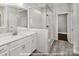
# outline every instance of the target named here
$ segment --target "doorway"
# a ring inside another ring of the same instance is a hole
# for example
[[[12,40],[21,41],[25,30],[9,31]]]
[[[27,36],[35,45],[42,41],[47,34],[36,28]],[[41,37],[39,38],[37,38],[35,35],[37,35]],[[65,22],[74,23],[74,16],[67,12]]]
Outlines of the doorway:
[[[58,40],[68,41],[67,36],[67,13],[63,14],[58,14]]]

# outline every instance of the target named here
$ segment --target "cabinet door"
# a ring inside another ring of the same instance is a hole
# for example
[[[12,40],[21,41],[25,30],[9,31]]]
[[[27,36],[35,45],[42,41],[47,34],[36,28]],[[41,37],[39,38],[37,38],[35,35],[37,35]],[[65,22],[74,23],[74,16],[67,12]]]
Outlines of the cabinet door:
[[[36,36],[35,34],[32,38],[32,44],[31,42],[32,47],[31,45],[32,53],[36,48]]]
[[[44,53],[48,53],[49,52],[48,49],[49,45],[48,41],[49,43],[48,36],[48,30],[46,29],[41,29],[38,31],[38,35],[37,38],[38,36],[37,41],[37,50]]]
[[[7,45],[0,46],[0,56],[5,56],[9,55],[8,49],[8,45],[6,44]]]
[[[23,45],[19,45],[15,47],[12,49],[10,49],[10,55],[13,56],[18,56],[25,55],[25,44],[21,44]]]
[[[30,55],[32,53],[31,48],[31,42],[32,42],[30,38],[27,38],[26,42],[25,40],[25,43],[26,55]]]
[[[1,52],[0,56],[9,56],[8,52],[7,51],[2,53]]]

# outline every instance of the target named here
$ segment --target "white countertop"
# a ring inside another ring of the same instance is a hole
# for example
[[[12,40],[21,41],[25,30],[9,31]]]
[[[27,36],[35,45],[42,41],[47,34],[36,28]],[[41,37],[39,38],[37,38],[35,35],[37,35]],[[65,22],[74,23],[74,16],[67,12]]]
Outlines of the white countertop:
[[[17,40],[22,39],[20,38],[26,37],[35,33],[37,32],[31,31],[24,31],[26,32],[21,32],[16,35],[9,35],[1,37],[0,38],[0,46],[11,42]]]

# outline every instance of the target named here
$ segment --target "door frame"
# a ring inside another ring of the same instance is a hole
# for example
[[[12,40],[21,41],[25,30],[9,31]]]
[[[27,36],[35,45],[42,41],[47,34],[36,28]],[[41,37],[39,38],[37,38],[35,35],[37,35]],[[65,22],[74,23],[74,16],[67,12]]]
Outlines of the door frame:
[[[71,12],[59,12],[61,13],[56,13],[56,40],[58,40],[58,15],[61,14],[67,14],[67,34],[68,42],[71,43],[72,43],[72,22],[72,18],[70,21],[70,18],[72,14]],[[71,26],[69,26],[69,22],[70,24]],[[70,29],[70,33],[69,31]],[[70,23],[70,22],[71,22],[71,23]]]

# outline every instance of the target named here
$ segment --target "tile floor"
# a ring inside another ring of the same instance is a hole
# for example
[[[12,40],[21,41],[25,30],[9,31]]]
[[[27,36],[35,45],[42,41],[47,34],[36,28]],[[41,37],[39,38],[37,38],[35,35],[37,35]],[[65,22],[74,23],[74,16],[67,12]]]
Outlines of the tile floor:
[[[51,48],[50,49],[50,55],[60,56],[64,55],[62,56],[68,56],[73,55],[73,45],[66,41],[58,40],[59,41],[54,41],[54,42]]]
[[[55,40],[57,41],[54,41],[50,49],[50,53],[49,54],[45,54],[38,51],[36,51],[32,54],[30,55],[33,56],[72,56],[76,54],[73,54],[73,45],[66,41],[59,40]]]

